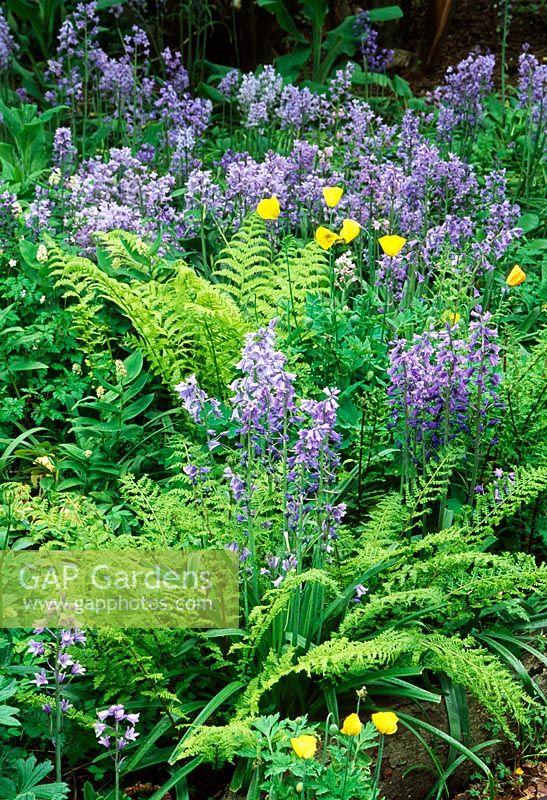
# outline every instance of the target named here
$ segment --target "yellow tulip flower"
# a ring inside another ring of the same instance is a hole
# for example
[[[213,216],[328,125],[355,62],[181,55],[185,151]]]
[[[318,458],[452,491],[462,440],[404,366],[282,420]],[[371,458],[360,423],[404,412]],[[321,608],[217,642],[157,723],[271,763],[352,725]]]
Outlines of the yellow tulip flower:
[[[515,287],[523,283],[526,279],[526,275],[519,265],[515,265],[511,270],[506,279],[507,285],[511,287]]]
[[[359,235],[361,227],[357,221],[350,219],[344,219],[342,227],[340,231],[340,236],[344,241],[347,245],[349,243]]]
[[[256,209],[256,213],[264,220],[275,220],[279,217],[280,211],[280,204],[278,199],[274,196],[266,198],[260,201]]]
[[[323,226],[317,228],[315,235],[316,242],[325,250],[330,249],[334,243],[340,241],[340,236],[327,228]]]
[[[397,724],[399,720],[394,712],[377,712],[371,715],[372,722],[380,733],[386,735],[391,735],[397,733]]]
[[[349,736],[358,736],[361,732],[363,726],[359,718],[358,714],[353,713],[346,717],[341,728],[341,732]]]
[[[335,208],[340,201],[344,191],[341,187],[333,186],[335,187],[324,187],[322,191],[323,195],[326,205],[330,208]]]
[[[317,738],[312,735],[303,734],[296,738],[291,738],[291,744],[297,756],[302,759],[310,759],[314,757],[317,747]]]
[[[396,256],[402,249],[406,242],[406,239],[397,235],[388,235],[381,237],[378,241],[384,253],[389,256],[392,257]]]

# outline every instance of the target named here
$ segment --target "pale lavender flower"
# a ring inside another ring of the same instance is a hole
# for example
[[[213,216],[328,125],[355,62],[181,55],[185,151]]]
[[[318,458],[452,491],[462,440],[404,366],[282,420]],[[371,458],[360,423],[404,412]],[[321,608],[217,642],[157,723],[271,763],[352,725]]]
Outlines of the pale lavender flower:
[[[28,645],[28,652],[35,656],[40,656],[44,655],[45,650],[44,649],[44,643],[41,641],[33,640],[29,640]]]
[[[9,64],[10,58],[17,46],[11,32],[2,8],[0,8],[0,71],[6,70]]]
[[[223,94],[226,99],[231,99],[235,97],[241,75],[238,69],[231,69],[218,84],[218,90]]]
[[[437,124],[437,130],[442,137],[451,137],[456,127],[465,126],[469,130],[476,126],[484,112],[484,104],[486,97],[493,89],[493,72],[495,64],[495,56],[491,54],[483,55],[472,53],[455,67],[449,67],[445,75],[444,85],[438,86],[430,96],[439,109]]]
[[[519,72],[518,101],[520,107],[529,109],[533,122],[537,124],[547,116],[547,64],[541,64],[536,57],[529,53],[529,45],[524,45],[523,50],[519,58]]]
[[[34,681],[31,681],[39,688],[40,688],[49,684],[49,681],[46,674],[45,670],[41,670],[40,672],[34,674]]]

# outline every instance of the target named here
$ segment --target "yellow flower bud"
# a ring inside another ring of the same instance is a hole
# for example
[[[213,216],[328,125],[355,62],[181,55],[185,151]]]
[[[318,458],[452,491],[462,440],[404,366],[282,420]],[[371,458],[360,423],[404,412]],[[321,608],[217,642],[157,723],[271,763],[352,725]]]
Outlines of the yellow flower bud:
[[[299,758],[306,759],[310,759],[314,757],[317,747],[317,739],[314,735],[303,734],[298,737],[291,739],[291,744],[295,753]]]
[[[324,187],[322,191],[324,199],[326,204],[329,208],[333,208],[337,206],[340,201],[344,191],[343,188],[335,186],[336,187]]]
[[[264,220],[275,220],[279,217],[280,211],[280,205],[277,197],[273,196],[272,197],[266,198],[260,201],[256,209],[257,214]]]
[[[391,257],[398,255],[398,254],[406,243],[406,239],[397,235],[387,235],[382,237],[378,240],[383,252],[387,255]]]
[[[515,287],[523,283],[526,279],[526,275],[519,265],[515,265],[511,270],[506,279],[507,285],[511,287]]]
[[[397,724],[399,720],[394,712],[377,712],[371,715],[372,722],[380,733],[386,735],[391,735],[397,732]]]
[[[459,321],[461,319],[461,315],[457,312],[453,312],[447,311],[443,316],[444,321],[449,322],[452,327],[456,325]]]
[[[296,785],[295,789],[298,794],[302,793],[304,788],[303,782],[298,782]]]
[[[346,717],[341,728],[341,732],[349,736],[358,736],[361,732],[363,726],[359,718],[358,714],[353,713]]]

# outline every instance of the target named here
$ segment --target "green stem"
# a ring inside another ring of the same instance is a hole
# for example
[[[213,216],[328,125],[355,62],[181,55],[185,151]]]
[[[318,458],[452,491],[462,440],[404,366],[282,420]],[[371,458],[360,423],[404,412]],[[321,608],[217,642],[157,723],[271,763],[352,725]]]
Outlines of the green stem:
[[[378,747],[378,754],[377,761],[375,769],[373,785],[372,792],[372,800],[377,800],[379,793],[379,787],[381,767],[382,760],[383,756],[384,746],[384,736],[385,735],[381,734]]]

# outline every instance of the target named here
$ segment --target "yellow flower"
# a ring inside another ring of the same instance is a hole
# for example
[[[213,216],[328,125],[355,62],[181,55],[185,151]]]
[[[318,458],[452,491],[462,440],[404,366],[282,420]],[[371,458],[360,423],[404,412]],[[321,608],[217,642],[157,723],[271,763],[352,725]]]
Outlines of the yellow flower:
[[[361,227],[357,221],[350,219],[344,219],[342,227],[340,231],[340,236],[346,244],[350,242],[358,236],[360,231]]]
[[[406,239],[397,235],[387,235],[382,237],[378,240],[383,252],[387,255],[391,257],[398,255],[398,254],[406,243]]]
[[[448,322],[451,326],[455,326],[461,318],[461,316],[458,312],[454,312],[446,311],[443,317],[444,321]]]
[[[343,188],[335,186],[333,187],[324,187],[322,191],[324,199],[326,204],[329,208],[333,208],[337,206],[343,194]]]
[[[256,209],[257,214],[264,220],[275,220],[279,217],[280,211],[280,205],[277,197],[273,196],[272,197],[266,198],[260,201]]]
[[[341,732],[349,736],[358,736],[361,732],[363,726],[359,718],[358,714],[353,713],[346,717],[341,728]]]
[[[391,735],[397,732],[397,724],[399,720],[394,712],[377,712],[371,715],[372,722],[380,733],[386,735]]]
[[[523,283],[526,279],[526,275],[519,265],[515,265],[511,270],[506,279],[507,285],[511,287],[515,287]]]
[[[315,235],[316,242],[325,250],[330,249],[334,243],[340,241],[340,236],[327,228],[323,226],[317,228]]]
[[[520,767],[518,767],[514,770],[514,774],[518,776],[522,776],[524,774],[524,770]]]
[[[303,734],[296,738],[291,738],[291,744],[295,753],[299,758],[306,759],[310,759],[314,757],[317,746],[317,740],[315,736]]]

